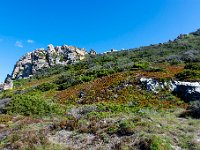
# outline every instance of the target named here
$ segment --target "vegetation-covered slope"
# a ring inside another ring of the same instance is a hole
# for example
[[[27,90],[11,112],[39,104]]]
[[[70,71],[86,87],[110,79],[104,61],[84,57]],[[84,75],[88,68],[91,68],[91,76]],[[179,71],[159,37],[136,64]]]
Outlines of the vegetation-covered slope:
[[[40,70],[36,75],[29,79],[23,79],[14,81],[15,89],[0,93],[1,99],[10,98],[11,102],[6,107],[0,115],[0,147],[10,149],[123,149],[158,150],[181,149],[200,149],[200,120],[198,119],[200,110],[200,101],[187,103],[166,89],[157,94],[145,90],[141,85],[139,80],[142,76],[154,78],[163,81],[167,80],[200,81],[200,36],[197,32],[187,35],[182,35],[174,41],[170,41],[166,43],[122,51],[96,55],[97,56],[89,56],[84,60],[77,63],[66,66],[55,66],[51,68]]]

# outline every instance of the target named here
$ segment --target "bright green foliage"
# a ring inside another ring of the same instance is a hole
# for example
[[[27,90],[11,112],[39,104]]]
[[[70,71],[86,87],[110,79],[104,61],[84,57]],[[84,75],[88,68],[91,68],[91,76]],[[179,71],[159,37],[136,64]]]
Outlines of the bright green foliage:
[[[151,141],[150,150],[172,150],[171,146],[169,145],[171,144],[165,141],[159,137],[157,136],[153,136],[151,139]]]
[[[31,95],[18,95],[14,97],[12,101],[6,109],[8,113],[13,113],[20,114],[28,116],[32,115],[36,115],[41,116],[46,115],[59,114],[63,112],[63,110],[58,108],[58,106],[56,104],[50,103],[46,101],[42,98],[36,95],[35,96]]]

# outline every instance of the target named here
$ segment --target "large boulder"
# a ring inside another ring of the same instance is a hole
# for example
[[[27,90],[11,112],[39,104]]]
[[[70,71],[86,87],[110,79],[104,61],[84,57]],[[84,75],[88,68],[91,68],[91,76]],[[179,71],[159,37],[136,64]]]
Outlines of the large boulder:
[[[175,92],[183,98],[190,101],[193,100],[200,100],[200,83],[198,82],[186,82],[176,81],[175,83],[174,81],[175,87],[174,92]]]
[[[188,101],[200,100],[200,82],[190,82],[174,81],[170,80],[170,81],[161,82],[157,80],[152,78],[147,78],[143,77],[139,79],[141,80],[140,81],[145,89],[146,89],[155,93],[157,93],[161,91],[162,90],[168,90],[177,94],[182,98]]]
[[[1,100],[0,101],[0,114],[4,113],[5,109],[6,106],[10,103],[11,99],[10,98],[6,98]]]

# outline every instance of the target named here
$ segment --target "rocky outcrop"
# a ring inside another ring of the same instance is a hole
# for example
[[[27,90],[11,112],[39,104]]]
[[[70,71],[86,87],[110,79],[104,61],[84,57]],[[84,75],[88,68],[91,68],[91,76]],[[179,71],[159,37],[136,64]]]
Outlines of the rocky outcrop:
[[[95,56],[97,54],[95,50],[93,49],[91,49],[89,53],[90,56]]]
[[[4,110],[7,105],[8,105],[11,100],[10,98],[7,98],[0,100],[0,114],[4,113],[5,110]]]
[[[28,53],[24,56],[18,61],[17,62],[14,68],[12,75],[12,79],[16,79],[27,78],[33,75],[39,70],[43,68],[47,68],[56,65],[65,65],[84,59],[87,53],[85,49],[82,49],[72,46],[65,45],[61,46],[57,46],[55,47],[51,44],[49,44],[47,50],[43,49],[38,49],[32,52]]]
[[[151,78],[146,78],[144,77],[140,79],[140,81],[145,88],[150,91],[154,91],[152,92],[157,93],[162,90],[168,90],[173,92],[177,94],[184,99],[188,101],[195,100],[200,100],[200,82],[190,82],[174,81],[170,80],[170,81],[161,82],[155,79]]]
[[[13,89],[13,80],[12,80],[10,75],[7,75],[7,76],[4,83],[0,84],[0,91],[8,90]]]

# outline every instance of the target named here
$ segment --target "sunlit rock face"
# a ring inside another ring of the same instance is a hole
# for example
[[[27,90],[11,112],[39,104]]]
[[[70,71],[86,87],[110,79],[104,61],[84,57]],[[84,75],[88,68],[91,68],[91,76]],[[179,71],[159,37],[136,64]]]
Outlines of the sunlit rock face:
[[[44,68],[48,68],[55,65],[65,65],[70,64],[76,62],[85,58],[85,56],[87,53],[85,49],[81,49],[74,46],[62,45],[64,46],[57,46],[55,47],[51,44],[49,44],[47,50],[43,49],[43,48],[35,50],[35,51],[28,53],[24,56],[18,61],[17,62],[13,70],[12,77],[12,79],[16,79],[27,78],[33,75],[39,70]]]
[[[200,82],[189,82],[175,81],[169,80],[171,81],[159,82],[158,80],[151,78],[147,78],[143,77],[139,79],[142,84],[146,89],[155,93],[157,93],[164,89],[167,90],[171,91],[177,94],[184,99],[189,101],[194,100],[200,100]]]

